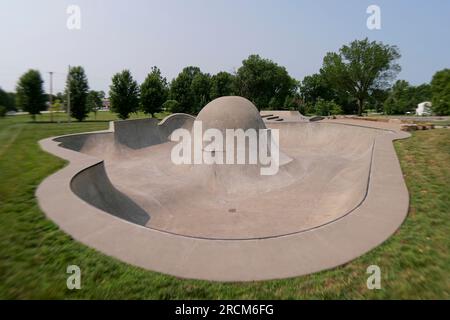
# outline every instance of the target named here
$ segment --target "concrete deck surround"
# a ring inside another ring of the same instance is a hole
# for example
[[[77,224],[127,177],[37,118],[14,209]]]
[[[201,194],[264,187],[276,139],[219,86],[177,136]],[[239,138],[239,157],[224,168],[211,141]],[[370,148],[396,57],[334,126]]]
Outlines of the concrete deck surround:
[[[75,239],[110,256],[139,267],[180,277],[220,281],[251,281],[293,277],[332,268],[348,262],[378,246],[397,230],[408,212],[409,198],[392,141],[409,137],[409,133],[401,132],[399,124],[360,121],[350,119],[328,120],[317,123],[298,121],[266,123],[267,127],[280,129],[280,148],[293,160],[281,167],[278,174],[264,180],[247,168],[173,165],[168,157],[173,143],[167,139],[176,127],[191,128],[194,117],[175,113],[159,123],[153,119],[120,121],[107,131],[70,135],[40,140],[43,150],[69,161],[69,165],[44,180],[36,192],[40,207],[51,220]]]

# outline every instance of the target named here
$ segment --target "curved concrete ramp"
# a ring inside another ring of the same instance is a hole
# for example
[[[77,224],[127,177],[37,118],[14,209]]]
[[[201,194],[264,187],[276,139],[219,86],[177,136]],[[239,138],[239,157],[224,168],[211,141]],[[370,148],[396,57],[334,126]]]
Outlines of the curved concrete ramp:
[[[124,194],[117,190],[111,183],[106,174],[103,162],[100,162],[79,172],[79,173],[74,176],[71,182],[71,190],[79,197],[88,203],[99,209],[109,213],[115,216],[139,225],[145,225],[149,223],[150,217],[148,213],[131,200]]]
[[[303,116],[299,111],[283,110],[262,110],[261,112],[260,110],[261,117],[266,121],[308,121],[308,117]]]
[[[138,149],[166,142],[173,131],[178,128],[186,128],[190,129],[195,118],[192,116],[185,114],[174,114],[167,117],[160,123],[157,119],[153,118],[131,120],[115,121],[114,128],[115,132],[114,135],[116,142],[124,146],[126,146],[132,149]]]

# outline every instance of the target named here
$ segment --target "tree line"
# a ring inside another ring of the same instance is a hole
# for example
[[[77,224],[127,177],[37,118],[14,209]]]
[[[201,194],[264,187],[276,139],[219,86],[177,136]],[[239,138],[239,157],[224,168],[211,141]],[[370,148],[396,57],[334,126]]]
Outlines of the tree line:
[[[299,81],[290,76],[285,67],[257,55],[250,55],[234,73],[222,72],[212,75],[195,66],[187,66],[169,83],[156,66],[152,68],[142,84],[136,82],[129,70],[124,70],[114,75],[108,92],[111,108],[121,119],[127,119],[131,113],[142,111],[152,116],[163,110],[175,113],[184,113],[197,114],[209,101],[222,96],[237,95],[249,98],[259,109],[298,110],[304,114],[328,115],[339,114],[361,114],[365,111],[370,110],[387,114],[403,114],[414,110],[419,102],[432,101],[434,114],[443,115],[450,115],[450,69],[445,69],[436,73],[430,84],[424,84],[416,87],[403,80],[394,81],[401,69],[398,61],[401,55],[397,47],[370,40],[356,40],[340,48],[338,52],[326,53],[320,71]],[[66,99],[67,91],[70,91],[71,116],[80,121],[84,120],[89,112],[99,110],[106,95],[104,92],[90,90],[85,72],[81,66],[71,68],[66,80],[66,92],[57,94],[54,98],[58,101]],[[46,108],[47,99],[42,86],[43,82],[38,70],[30,70],[19,79],[15,95],[15,106],[29,112],[33,116]],[[5,100],[11,106],[11,94],[0,92],[0,105],[5,105]]]

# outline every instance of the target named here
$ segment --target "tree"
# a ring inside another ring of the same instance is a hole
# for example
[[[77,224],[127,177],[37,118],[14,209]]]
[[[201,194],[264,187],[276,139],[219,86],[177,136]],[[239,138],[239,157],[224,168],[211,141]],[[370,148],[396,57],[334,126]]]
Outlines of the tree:
[[[168,93],[167,84],[166,78],[162,77],[159,69],[155,65],[151,70],[144,82],[141,84],[140,91],[140,103],[142,111],[154,117],[154,114],[161,111],[163,103],[166,101]]]
[[[129,70],[123,70],[123,71],[114,75],[112,79],[112,84],[111,84],[109,93],[111,106],[112,111],[118,114],[119,118],[123,119],[127,119],[130,113],[137,112],[139,107],[139,87],[137,83],[133,78]]]
[[[89,88],[88,82],[83,67],[79,66],[76,66],[71,68],[66,81],[66,94],[68,90],[70,93],[70,110],[71,116],[79,121],[83,121],[87,117],[89,110],[87,104],[87,99]]]
[[[450,69],[446,69],[436,72],[432,79],[431,84],[432,102],[432,106],[433,112],[439,115],[450,115]]]
[[[192,84],[193,80],[196,75],[201,73],[200,68],[192,66],[188,66],[183,69],[179,74],[172,82],[170,88],[170,99],[178,101],[179,105],[179,112],[188,113],[192,113],[197,109],[196,105],[196,98],[192,90]]]
[[[411,96],[412,88],[408,82],[404,80],[398,80],[394,85],[391,90],[388,97],[384,103],[384,112],[387,114],[404,114],[408,111],[412,111],[415,107],[412,103]]]
[[[342,106],[343,112],[350,114],[356,112],[357,108],[354,99],[351,98],[347,92],[343,91],[336,90],[327,80],[322,73],[318,73],[310,76],[306,76],[300,84],[299,88],[301,96],[303,100],[304,104],[308,104],[308,110],[303,111],[314,112],[314,106],[318,99],[322,99],[326,101],[335,101],[338,105]]]
[[[430,101],[432,100],[432,96],[431,85],[425,83],[413,88],[413,96],[414,104],[416,105],[422,102]]]
[[[398,80],[389,92],[387,97],[384,103],[384,112],[387,114],[404,114],[408,112],[414,112],[416,108],[419,103],[431,100],[431,87],[427,84],[423,84],[416,87],[410,85],[407,81],[403,80]]]
[[[191,109],[192,114],[197,114],[210,100],[211,82],[211,78],[209,74],[205,74],[200,72],[196,74],[192,80],[191,87],[191,91],[194,98],[194,103]]]
[[[13,111],[17,111],[16,102],[16,93],[12,92],[8,92],[7,94],[9,98],[9,104],[7,105],[6,106],[7,109]]]
[[[220,72],[215,75],[211,77],[211,86],[210,97],[212,100],[223,96],[230,96],[234,94],[234,80],[235,80],[233,75],[227,72]]]
[[[0,106],[1,110],[4,110],[5,115],[6,113],[6,105],[9,104],[9,97],[7,93],[0,87]],[[0,115],[1,117],[1,113]]]
[[[384,108],[384,104],[388,97],[389,97],[390,91],[391,90],[381,89],[374,89],[369,97],[368,102],[369,107],[376,112],[383,112]]]
[[[89,112],[94,112],[96,118],[98,110],[102,109],[103,104],[103,100],[105,96],[104,92],[102,91],[98,91],[90,90],[87,97],[87,108]]]
[[[301,111],[302,106],[304,103],[304,102],[299,93],[296,93],[293,95],[286,96],[284,104],[282,109],[286,110]]]
[[[46,109],[46,98],[43,87],[43,81],[40,72],[36,70],[30,70],[21,76],[16,87],[16,102],[18,107],[23,110],[30,113],[32,117],[33,121],[35,121],[35,115]]]
[[[67,96],[65,92],[58,92],[55,96],[55,100],[59,100],[62,104],[62,105],[66,106],[67,102],[66,99],[67,101]]]
[[[328,53],[324,58],[321,72],[332,87],[339,91],[347,93],[357,101],[358,109],[358,115],[362,114],[364,108],[364,104],[374,90],[379,89],[387,88],[401,69],[396,62],[401,56],[396,46],[385,45],[380,42],[369,42],[367,38],[363,40],[356,40],[340,48],[339,53]]]
[[[316,101],[315,108],[315,113],[320,116],[324,116],[337,115],[342,114],[342,108],[337,104],[333,101],[327,101],[321,98],[320,98]]]
[[[301,95],[305,103],[314,103],[320,98],[327,101],[332,100],[336,97],[335,91],[328,85],[322,74],[314,74],[310,76],[305,76],[299,87]]]
[[[182,111],[178,102],[179,101],[173,100],[168,100],[164,102],[163,107],[164,110],[174,113],[178,113],[182,112]]]
[[[4,91],[1,87],[0,89],[0,106],[6,107],[5,108],[5,110],[9,111],[16,110],[15,103],[15,93],[9,92]]]
[[[61,111],[61,109],[62,105],[60,100],[56,99],[55,101],[54,99],[53,105],[51,107],[51,111],[53,112],[57,112]]]
[[[271,60],[262,58],[258,55],[251,55],[241,63],[243,64],[238,70],[236,76],[235,87],[236,93],[250,100],[260,109],[271,107],[278,108],[282,106],[287,96],[292,95],[295,91],[297,87],[297,81],[290,77],[288,73],[284,67],[279,66]]]
[[[1,117],[5,117],[5,116],[7,112],[6,106],[5,108],[3,105],[0,105],[0,119]]]

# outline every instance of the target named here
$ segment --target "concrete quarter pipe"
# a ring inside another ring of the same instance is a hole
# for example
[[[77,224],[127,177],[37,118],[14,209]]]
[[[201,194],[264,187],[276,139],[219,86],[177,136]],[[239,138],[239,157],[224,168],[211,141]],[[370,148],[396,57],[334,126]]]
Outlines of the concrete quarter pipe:
[[[181,277],[221,281],[248,281],[292,277],[331,268],[350,261],[382,243],[400,226],[408,211],[408,194],[391,141],[409,136],[393,124],[362,124],[355,120],[334,120],[311,123],[302,118],[291,117],[288,121],[264,121],[249,100],[238,97],[224,97],[212,101],[197,116],[207,126],[222,130],[226,128],[259,128],[280,130],[279,146],[285,160],[275,176],[260,176],[256,165],[176,165],[169,159],[174,143],[168,138],[176,128],[192,129],[195,118],[184,114],[173,114],[159,123],[153,119],[116,121],[112,130],[44,139],[40,143],[44,150],[70,161],[70,165],[44,180],[37,190],[39,204],[47,216],[78,241],[123,261],[148,269]]]

